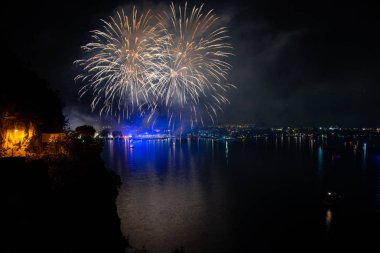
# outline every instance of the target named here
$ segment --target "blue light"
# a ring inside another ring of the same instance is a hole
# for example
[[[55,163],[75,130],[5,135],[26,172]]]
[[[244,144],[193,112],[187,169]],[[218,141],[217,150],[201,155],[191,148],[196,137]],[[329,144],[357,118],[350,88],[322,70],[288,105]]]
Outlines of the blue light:
[[[376,165],[376,168],[377,166],[380,170],[380,154],[378,154],[378,155],[374,157],[374,161]],[[379,187],[379,192],[380,190],[380,185]],[[379,179],[380,181],[380,178]],[[380,199],[380,196],[379,197]]]
[[[317,152],[318,158],[317,163],[318,169],[320,172],[323,168],[323,150],[322,146],[319,146],[318,149],[318,154]]]

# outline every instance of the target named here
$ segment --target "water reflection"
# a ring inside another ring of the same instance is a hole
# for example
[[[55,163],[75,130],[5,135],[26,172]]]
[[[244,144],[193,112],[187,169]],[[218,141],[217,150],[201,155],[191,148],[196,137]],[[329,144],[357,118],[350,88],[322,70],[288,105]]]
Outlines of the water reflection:
[[[180,245],[189,238],[198,236],[196,231],[205,231],[204,226],[209,226],[206,219],[210,205],[206,203],[206,199],[213,199],[218,211],[212,220],[223,223],[221,219],[223,210],[226,206],[225,201],[225,190],[218,181],[220,177],[220,173],[215,173],[213,159],[213,154],[220,143],[207,140],[198,144],[190,141],[182,143],[178,141],[143,141],[135,142],[135,149],[127,149],[125,143],[113,141],[106,150],[114,157],[108,160],[109,166],[113,166],[117,172],[122,175],[123,184],[117,201],[122,230],[128,235],[130,230],[134,232],[129,237],[132,243],[137,247],[147,246],[148,252],[172,252],[174,246]],[[225,141],[225,158],[229,156],[229,143]],[[163,237],[170,236],[171,244],[162,244]],[[187,250],[192,249],[192,245],[186,245]],[[121,166],[123,171],[120,173]]]
[[[377,212],[380,213],[380,172],[379,174],[378,179],[379,185],[378,183],[377,196]]]
[[[118,212],[123,233],[128,236],[133,245],[141,248],[144,244],[149,252],[171,252],[182,244],[187,252],[235,252],[236,243],[249,250],[252,244],[259,245],[257,252],[263,252],[274,235],[261,235],[262,231],[278,230],[279,224],[285,224],[297,214],[296,222],[310,221],[319,225],[318,230],[308,226],[300,234],[311,234],[315,236],[315,244],[323,237],[319,231],[326,233],[336,228],[341,212],[346,212],[347,216],[357,217],[362,209],[342,208],[339,213],[332,209],[324,209],[318,192],[327,185],[332,187],[337,186],[348,200],[351,192],[355,197],[361,189],[364,196],[372,196],[372,208],[376,200],[380,212],[380,184],[368,186],[370,173],[365,177],[360,177],[361,166],[366,166],[366,171],[373,169],[374,153],[370,145],[363,146],[363,161],[353,162],[352,146],[345,147],[342,141],[338,146],[342,150],[333,150],[331,144],[327,145],[312,139],[306,139],[281,136],[279,141],[269,138],[259,138],[242,142],[206,140],[199,139],[195,140],[136,141],[131,149],[125,142],[109,141],[104,149],[104,158],[108,167],[121,175],[123,183],[117,201]],[[376,161],[377,176],[380,182],[380,155]],[[338,160],[324,159],[338,153],[342,156]],[[314,208],[307,209],[309,205],[303,205],[304,201]],[[318,167],[319,174],[311,169]],[[289,239],[294,238],[294,234],[289,234]],[[303,210],[299,213],[300,203]]]
[[[225,141],[225,153],[226,165],[228,168],[229,164],[229,145],[228,141]]]
[[[314,151],[314,139],[310,138],[309,140],[310,154],[311,159],[312,158],[314,154],[313,155]]]
[[[328,231],[330,230],[331,224],[333,218],[333,214],[331,209],[329,207],[326,211],[325,219],[326,229]]]
[[[362,168],[366,168],[367,166],[367,143],[364,143],[363,146],[363,155]]]
[[[275,140],[275,148],[277,151],[278,147],[278,138],[276,133]]]
[[[225,155],[228,160],[228,141],[225,141]]]
[[[378,180],[377,183],[377,210],[379,214],[380,212],[380,154],[376,157],[377,173]]]
[[[323,147],[320,145],[318,148],[318,154],[317,152],[318,158],[317,162],[318,170],[321,174],[323,167]]]

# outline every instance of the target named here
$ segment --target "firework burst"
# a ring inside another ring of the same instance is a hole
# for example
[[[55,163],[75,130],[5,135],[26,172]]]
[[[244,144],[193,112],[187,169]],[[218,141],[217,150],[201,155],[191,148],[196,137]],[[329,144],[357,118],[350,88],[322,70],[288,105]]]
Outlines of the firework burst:
[[[227,83],[227,76],[231,66],[227,63],[227,59],[231,54],[232,46],[225,41],[228,40],[226,27],[218,27],[218,17],[211,11],[203,14],[203,5],[199,7],[195,6],[190,11],[186,2],[184,7],[178,6],[178,8],[172,3],[170,7],[170,11],[158,16],[159,23],[166,33],[165,38],[165,43],[163,47],[163,52],[165,56],[163,66],[163,72],[160,79],[154,87],[154,92],[159,99],[158,104],[166,107],[170,118],[169,122],[176,122],[175,117],[181,121],[185,117],[189,117],[191,124],[198,123],[203,123],[205,113],[213,122],[217,115],[217,111],[222,111],[221,105],[229,102],[225,95],[228,89],[235,86]]]
[[[164,43],[158,26],[152,24],[151,20],[153,16],[150,11],[144,12],[138,16],[137,9],[133,7],[132,15],[128,16],[122,11],[117,13],[116,17],[110,17],[109,21],[102,20],[103,26],[101,30],[95,30],[91,32],[93,41],[82,47],[87,57],[75,62],[83,68],[83,74],[77,76],[76,79],[81,81],[85,84],[79,92],[81,97],[89,91],[94,96],[91,104],[92,110],[99,109],[101,114],[117,116],[123,118],[127,118],[136,111],[141,114],[149,110],[153,110],[155,106],[154,96],[148,93],[155,80],[159,79],[157,75],[161,72],[160,57],[161,59],[161,51],[159,46]]]
[[[104,29],[92,31],[92,42],[82,47],[86,54],[87,58],[76,61],[83,69],[83,74],[77,76],[75,80],[80,80],[85,84],[79,92],[81,96],[89,92],[93,94],[92,109],[100,108],[100,114],[113,115],[123,118],[128,118],[135,110],[141,115],[147,113],[147,120],[154,123],[158,116],[164,114],[169,118],[168,125],[174,128],[175,124],[188,123],[192,126],[199,123],[203,124],[206,118],[214,120],[222,109],[222,105],[229,102],[226,93],[233,85],[227,83],[227,77],[231,67],[227,61],[233,47],[228,42],[227,29],[218,25],[220,19],[211,11],[203,13],[203,5],[199,7],[195,6],[190,11],[186,3],[183,8],[177,7],[172,3],[169,11],[160,13],[153,16],[149,10],[137,16],[137,10],[133,8],[132,15],[128,16],[122,11],[108,21],[102,20]]]

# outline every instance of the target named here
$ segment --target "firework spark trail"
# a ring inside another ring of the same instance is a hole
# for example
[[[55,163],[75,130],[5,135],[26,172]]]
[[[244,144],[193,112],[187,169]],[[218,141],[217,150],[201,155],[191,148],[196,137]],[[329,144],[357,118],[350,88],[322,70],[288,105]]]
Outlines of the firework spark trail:
[[[149,93],[150,87],[161,72],[161,63],[162,54],[159,45],[163,44],[161,33],[158,26],[151,24],[152,14],[148,11],[139,15],[135,7],[133,7],[132,16],[125,15],[124,11],[117,12],[116,18],[110,17],[110,21],[101,20],[103,24],[102,30],[95,30],[91,32],[93,41],[82,47],[88,57],[75,62],[83,68],[84,74],[79,75],[75,78],[85,83],[83,87],[79,92],[81,97],[90,91],[94,97],[91,104],[92,110],[100,107],[100,114],[112,115],[127,118],[136,110],[142,115],[146,110],[151,110],[155,108],[155,100],[153,95]]]
[[[204,110],[212,121],[216,118],[217,112],[222,110],[221,105],[229,102],[225,95],[226,93],[233,85],[226,83],[228,72],[231,68],[230,64],[226,60],[231,54],[232,45],[224,41],[228,39],[226,27],[218,27],[218,17],[211,11],[203,13],[203,5],[193,7],[189,16],[186,2],[184,8],[178,7],[178,12],[173,2],[170,7],[170,12],[166,12],[162,15],[158,15],[159,22],[166,34],[165,44],[163,48],[164,54],[163,73],[160,79],[154,87],[154,92],[159,99],[158,104],[166,107],[170,118],[170,122],[175,122],[174,118],[182,119],[184,114],[189,114],[191,125],[204,121],[202,114]]]
[[[169,120],[169,126],[173,126],[180,121],[190,121],[191,126],[198,123],[204,124],[206,114],[213,122],[223,105],[229,102],[226,96],[227,91],[234,86],[227,83],[227,76],[231,67],[227,61],[233,47],[227,42],[228,38],[226,28],[218,26],[218,17],[211,11],[203,14],[203,5],[199,7],[194,6],[189,14],[187,4],[183,8],[178,5],[178,10],[172,2],[169,12],[158,13],[155,20],[149,11],[137,16],[137,10],[133,8],[132,16],[128,17],[123,11],[117,13],[117,17],[103,22],[103,29],[92,31],[92,37],[94,41],[82,47],[87,54],[88,58],[76,61],[83,69],[84,74],[76,76],[76,80],[80,80],[85,84],[79,93],[81,97],[90,91],[94,97],[91,105],[92,109],[100,108],[100,114],[112,115],[127,118],[136,110],[141,115],[147,113],[149,121],[155,122],[158,112],[165,112]]]

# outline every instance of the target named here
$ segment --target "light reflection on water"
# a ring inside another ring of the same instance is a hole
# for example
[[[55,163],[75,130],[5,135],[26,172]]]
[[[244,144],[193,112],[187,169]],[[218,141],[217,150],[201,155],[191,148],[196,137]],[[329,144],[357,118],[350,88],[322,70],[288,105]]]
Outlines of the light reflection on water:
[[[106,141],[103,155],[107,166],[121,176],[123,184],[120,189],[117,204],[122,230],[134,246],[140,248],[145,245],[149,252],[171,252],[177,247],[184,246],[186,252],[233,252],[237,249],[251,249],[253,243],[258,252],[286,239],[298,237],[313,244],[319,242],[323,235],[332,229],[336,224],[331,221],[343,213],[323,208],[323,197],[326,189],[337,189],[346,199],[361,194],[376,202],[380,211],[380,189],[378,179],[377,185],[371,188],[367,186],[369,178],[361,182],[359,176],[364,165],[370,170],[374,165],[366,162],[370,154],[367,145],[362,151],[358,150],[353,153],[353,149],[341,142],[332,148],[334,143],[323,138],[318,141],[287,138],[285,145],[282,136],[277,139],[259,138],[239,142],[208,140],[163,140],[135,141],[132,149],[126,141]],[[355,207],[344,209],[347,216],[359,215],[363,210]],[[353,155],[362,157],[355,164]],[[375,167],[380,172],[380,159]],[[309,223],[308,227],[302,227],[306,219]],[[331,156],[340,158],[332,161]],[[312,152],[315,144],[317,152]]]
[[[322,173],[323,165],[323,148],[324,147],[320,146],[318,148],[318,169],[319,173]]]
[[[367,143],[364,143],[363,146],[363,154],[362,163],[362,167],[364,170],[367,166]]]
[[[378,183],[377,188],[377,202],[376,200],[377,206],[377,210],[379,214],[380,212],[380,152],[378,156],[377,154],[376,160],[377,170]]]
[[[329,231],[330,229],[331,224],[333,217],[333,213],[331,209],[329,207],[326,212],[326,218],[325,216],[326,222],[326,230]]]

